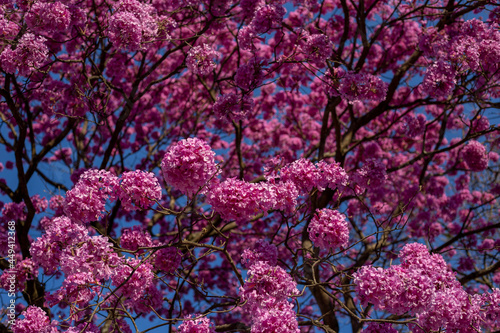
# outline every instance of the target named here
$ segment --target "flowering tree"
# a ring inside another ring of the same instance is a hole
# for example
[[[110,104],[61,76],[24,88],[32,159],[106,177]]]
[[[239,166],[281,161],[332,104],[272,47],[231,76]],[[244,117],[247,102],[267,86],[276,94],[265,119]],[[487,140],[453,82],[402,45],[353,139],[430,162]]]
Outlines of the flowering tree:
[[[0,239],[3,297],[2,327],[16,332],[357,332],[492,332],[500,329],[499,132],[497,111],[500,104],[500,7],[496,0],[295,0],[291,3],[280,0],[118,0],[1,0],[0,71],[0,142],[2,146]]]

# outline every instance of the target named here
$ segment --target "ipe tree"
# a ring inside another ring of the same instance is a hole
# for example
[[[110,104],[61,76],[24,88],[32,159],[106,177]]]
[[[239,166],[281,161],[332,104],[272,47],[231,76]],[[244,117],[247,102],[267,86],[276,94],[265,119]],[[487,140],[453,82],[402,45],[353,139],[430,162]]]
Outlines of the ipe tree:
[[[191,0],[1,0],[0,41],[0,192],[0,259],[3,308],[1,329],[21,333],[44,332],[284,332],[492,332],[500,330],[499,110],[500,102],[500,6],[496,0]]]

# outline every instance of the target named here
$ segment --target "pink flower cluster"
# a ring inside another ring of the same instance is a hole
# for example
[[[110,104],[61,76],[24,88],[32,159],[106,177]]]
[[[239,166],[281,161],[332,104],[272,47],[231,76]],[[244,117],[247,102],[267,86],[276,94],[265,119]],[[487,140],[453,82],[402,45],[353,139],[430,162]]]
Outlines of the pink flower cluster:
[[[196,46],[190,49],[187,56],[186,61],[187,68],[194,74],[198,74],[204,76],[209,74],[216,68],[216,64],[213,58],[218,58],[219,54],[218,52],[214,50],[207,44],[203,44],[203,46]]]
[[[439,254],[430,254],[424,244],[413,243],[405,246],[399,256],[402,265],[394,265],[386,269],[364,266],[354,274],[354,281],[356,285],[356,291],[363,305],[371,303],[377,308],[399,315],[409,312],[417,316],[417,322],[425,331],[445,329],[451,331],[480,331],[480,325],[485,316],[490,313],[495,313],[496,309],[489,304],[488,300],[498,294],[496,290],[491,293],[471,296],[465,292],[453,273]]]
[[[18,69],[20,74],[25,76],[40,68],[48,58],[48,49],[45,43],[46,39],[42,37],[37,37],[33,34],[29,33],[25,33],[20,39],[16,48],[9,47],[4,49],[0,56],[0,64],[3,70],[9,73],[14,74]]]
[[[115,12],[110,18],[107,32],[110,41],[116,47],[136,51],[142,49],[145,43],[153,40],[156,36],[158,32],[158,25],[156,21],[155,10],[151,5],[145,4],[135,0],[121,0],[115,7]]]
[[[120,257],[112,250],[112,245],[106,237],[100,236],[89,237],[87,230],[83,225],[74,222],[66,216],[54,218],[47,226],[46,233],[33,242],[30,251],[33,262],[44,269],[46,274],[52,274],[56,272],[59,266],[62,272],[68,276],[79,273],[90,272],[96,280],[107,279],[112,275],[112,267],[116,267]]]
[[[282,268],[278,266],[272,266],[268,261],[257,261],[252,264],[247,272],[248,277],[247,282],[240,289],[242,300],[247,302],[247,308],[254,309],[260,307],[271,308],[276,304],[282,301],[286,301],[291,295],[295,295],[299,293],[296,287],[296,283],[288,273]]]
[[[122,248],[132,251],[137,251],[139,247],[152,247],[153,243],[150,234],[146,232],[139,226],[135,226],[131,229],[124,229],[120,238],[120,244]],[[144,253],[146,250],[140,250],[134,254],[138,256]]]
[[[291,295],[298,294],[295,281],[280,267],[274,264],[275,259],[273,255],[276,250],[274,246],[267,244],[260,240],[254,250],[245,250],[242,261],[250,266],[247,275],[248,277],[246,282],[240,289],[241,300],[245,302],[244,309],[251,315],[252,321],[251,333],[265,332],[296,333],[300,332],[293,306],[288,300]],[[271,254],[271,260],[260,261],[259,258],[265,258]]]
[[[218,170],[214,158],[215,154],[206,142],[197,138],[188,138],[170,146],[162,160],[161,169],[166,183],[176,188],[186,195],[190,197],[205,186],[210,180],[218,174]]]
[[[213,106],[213,112],[218,118],[225,119],[229,121],[237,121],[245,119],[252,111],[254,107],[254,102],[252,98],[248,95],[239,96],[238,94],[230,93],[219,96]]]
[[[411,115],[407,115],[404,119],[402,131],[410,138],[414,138],[419,135],[420,135],[424,132],[426,123],[426,119],[425,115],[421,114],[419,114],[415,116]]]
[[[253,250],[247,249],[244,250],[242,256],[241,261],[244,266],[249,267],[259,261],[264,261],[269,263],[269,265],[274,266],[277,264],[277,257],[278,255],[277,248],[275,245],[267,243],[265,240],[258,240]]]
[[[382,161],[375,159],[370,158],[365,161],[363,166],[355,172],[352,178],[355,183],[363,189],[370,188],[376,188],[382,185],[386,181],[388,177],[386,171],[386,166]]]
[[[462,150],[461,155],[466,165],[469,170],[477,172],[485,170],[488,166],[489,158],[484,145],[475,140],[471,140]]]
[[[158,269],[162,271],[166,274],[171,274],[175,272],[179,267],[181,263],[182,254],[177,248],[173,247],[167,247],[161,249],[157,251],[154,261],[154,266]]]
[[[26,14],[25,19],[27,26],[34,32],[38,34],[49,32],[63,32],[68,28],[71,21],[71,15],[67,6],[60,2],[35,2],[31,7],[28,13]]]
[[[52,325],[48,316],[42,309],[36,306],[29,306],[23,313],[25,319],[17,319],[15,323],[12,327],[13,333],[31,333],[35,332],[52,333],[58,333],[56,326],[55,327],[56,322]]]
[[[143,209],[147,209],[153,205],[157,201],[161,199],[162,194],[162,190],[157,179],[153,173],[137,170],[123,173],[120,178],[120,184],[114,189],[120,199],[124,209],[128,211]]]
[[[215,333],[215,328],[213,324],[207,317],[197,318],[199,316],[195,315],[191,316],[198,319],[191,319],[189,318],[186,320],[179,326],[178,331],[180,333]]]
[[[256,88],[262,84],[265,75],[262,70],[262,67],[267,66],[267,62],[264,58],[254,57],[249,60],[248,63],[238,68],[238,69],[235,75],[235,83],[241,88],[245,90],[252,90]]]
[[[81,223],[87,223],[91,221],[97,220],[104,215],[106,201],[120,199],[123,205],[124,209],[129,211],[149,208],[156,201],[161,199],[161,188],[154,174],[137,170],[132,172],[124,172],[120,179],[109,171],[92,169],[84,172],[80,177],[78,181],[72,189],[67,192],[64,204],[64,210],[66,215]]]
[[[332,56],[333,52],[333,44],[327,36],[323,34],[314,34],[307,36],[303,49],[309,59],[313,64],[319,68],[322,68],[326,66],[326,60]]]
[[[454,68],[448,63],[441,60],[428,67],[428,68],[423,81],[422,86],[423,91],[432,97],[438,100],[446,100],[452,93],[456,83],[456,72]]]
[[[398,331],[397,330],[393,328],[392,324],[388,323],[384,323],[370,322],[368,326],[364,329],[363,329],[362,333],[398,333]]]
[[[25,285],[26,280],[32,280],[38,276],[38,265],[30,258],[28,258],[16,263],[15,269],[11,270],[4,270],[2,275],[0,277],[0,286],[8,291],[11,283],[11,281],[15,281],[15,288],[16,292],[24,291]]]
[[[349,239],[349,228],[344,215],[337,211],[325,208],[317,211],[311,221],[308,228],[310,238],[316,246],[333,251],[337,249],[346,247]]]
[[[380,102],[386,99],[388,84],[381,80],[381,79],[370,74],[361,73],[347,72],[340,81],[339,90],[338,88],[339,95],[346,99],[351,104],[357,101],[371,101]]]
[[[253,321],[251,329],[251,333],[273,332],[274,333],[299,333],[300,331],[295,313],[293,310],[293,304],[289,302],[284,301],[277,303],[277,304],[268,310],[267,309],[257,308],[252,317]]]
[[[112,285],[119,288],[115,289],[114,293],[117,297],[121,296],[133,303],[137,301],[146,293],[150,286],[152,286],[154,281],[154,274],[152,271],[152,266],[148,263],[139,261],[141,260],[128,258],[126,261],[121,262],[117,268],[116,267],[112,278]]]
[[[340,165],[339,163],[327,163],[324,161],[320,161],[316,166],[310,161],[302,158],[280,168],[280,180],[283,182],[290,181],[294,183],[301,192],[302,194],[310,192],[315,187],[322,191],[327,187],[333,189],[347,185],[348,177],[344,169]]]
[[[281,23],[283,16],[287,13],[284,7],[276,3],[272,4],[262,5],[256,8],[256,10],[253,18],[250,24],[251,29],[256,33],[259,34],[268,32],[270,29]]]
[[[248,14],[253,13],[253,17],[249,25],[244,27],[239,32],[238,39],[242,49],[247,50],[254,48],[252,41],[259,34],[267,33],[270,29],[277,28],[281,25],[283,18],[286,13],[285,8],[277,2],[270,4],[255,5],[255,3],[249,2],[242,2],[243,11]]]
[[[118,186],[118,178],[109,171],[93,169],[84,172],[80,177],[77,183],[71,190],[67,191],[64,206],[65,215],[81,223],[86,223],[97,220],[104,215],[106,201],[113,192],[113,189]]]
[[[261,212],[265,212],[272,208],[273,202],[268,191],[258,184],[250,183],[233,178],[229,178],[223,182],[214,184],[207,193],[207,203],[212,205],[213,210],[220,214],[223,220],[234,220],[238,222],[244,222]]]

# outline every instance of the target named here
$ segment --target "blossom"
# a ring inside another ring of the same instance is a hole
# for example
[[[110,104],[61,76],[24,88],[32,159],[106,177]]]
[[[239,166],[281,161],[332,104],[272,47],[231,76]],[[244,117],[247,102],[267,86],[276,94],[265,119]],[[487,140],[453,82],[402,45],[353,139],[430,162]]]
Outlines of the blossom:
[[[489,160],[488,155],[486,152],[486,148],[482,144],[475,140],[471,140],[462,150],[461,155],[467,167],[472,171],[476,172],[485,170],[487,168]]]
[[[370,322],[367,327],[363,329],[362,333],[396,333],[399,332],[395,329],[394,329],[391,323],[384,323]]]
[[[385,100],[388,88],[388,84],[383,81],[379,78],[369,74],[361,73],[347,72],[341,80],[339,87],[339,91],[340,95],[351,103],[351,104],[356,101],[364,101],[366,100],[378,102]]]
[[[235,83],[243,89],[248,90],[253,89],[257,87],[262,84],[264,78],[264,74],[261,68],[266,65],[267,61],[262,58],[254,58],[256,57],[250,59],[248,63],[238,68],[238,69],[235,75]]]
[[[161,168],[165,181],[170,185],[178,189],[185,195],[192,196],[204,186],[208,183],[210,179],[218,174],[217,167],[214,158],[215,154],[206,142],[197,138],[188,138],[170,146],[164,156],[161,164]]]
[[[253,250],[248,249],[244,249],[241,260],[242,264],[249,267],[256,263],[258,261],[265,261],[269,263],[269,265],[274,266],[277,264],[277,256],[278,254],[276,246],[272,244],[270,244],[263,240],[258,240]]]
[[[108,35],[109,39],[116,47],[136,51],[144,48],[143,44],[154,39],[158,33],[158,25],[156,21],[154,8],[150,5],[142,3],[136,0],[123,0],[114,5],[115,13],[109,18]]]
[[[323,189],[327,187],[331,189],[335,189],[343,186],[347,186],[349,178],[347,174],[344,169],[339,165],[341,164],[336,162],[330,163],[323,161],[319,161],[316,166],[319,172],[318,189]]]
[[[63,32],[68,28],[71,21],[71,15],[67,6],[62,3],[57,1],[58,2],[35,2],[31,7],[25,18],[26,23],[31,30],[36,33],[53,32]]]
[[[376,188],[382,185],[386,181],[388,177],[386,172],[386,168],[384,163],[376,159],[367,159],[364,164],[362,168],[356,170],[352,177],[353,181],[363,188]]]
[[[157,201],[161,199],[161,188],[157,179],[153,173],[137,170],[123,173],[120,178],[120,182],[119,186],[115,186],[115,191],[120,199],[124,209],[129,211],[133,210],[146,209],[150,207]]]
[[[190,320],[191,317],[196,318],[198,316],[194,315],[195,316],[191,316],[180,325],[178,329],[178,333],[215,333],[215,328],[212,322],[206,317],[198,318],[199,319]]]
[[[444,61],[441,60],[436,62],[429,66],[427,70],[422,84],[422,88],[425,93],[434,98],[438,100],[446,100],[452,92],[455,86],[456,82],[456,72],[451,65]]]
[[[297,318],[295,313],[293,310],[293,304],[286,301],[279,302],[269,309],[256,309],[256,310],[252,317],[253,321],[251,331],[253,333],[271,332],[278,333],[299,333]]]
[[[307,36],[306,41],[304,47],[304,51],[312,63],[317,67],[322,68],[326,66],[326,60],[332,56],[333,52],[333,44],[326,35],[322,34],[315,34]]]
[[[110,18],[108,30],[108,37],[113,45],[118,48],[127,49],[131,51],[135,51],[141,49],[142,37],[142,25],[139,19],[129,12],[118,12]]]
[[[403,130],[406,135],[411,138],[415,138],[416,136],[420,135],[424,132],[426,123],[426,119],[425,115],[421,114],[416,115],[418,116],[408,115],[404,118],[403,126]]]
[[[149,247],[153,246],[152,240],[150,234],[141,229],[139,226],[135,226],[131,229],[124,229],[120,238],[120,244],[122,248],[132,251],[137,251],[139,247]],[[141,250],[135,253],[137,255],[143,254],[145,250]]]
[[[349,228],[344,215],[335,210],[328,209],[324,208],[316,212],[310,223],[308,228],[309,236],[316,246],[328,249],[332,251],[346,246],[349,239]]]
[[[133,301],[137,301],[153,283],[154,276],[151,264],[145,262],[141,263],[141,261],[136,259],[129,258],[120,264],[114,271],[112,278],[112,285],[116,287],[121,286],[115,292],[116,295],[121,295],[124,297]]]
[[[203,46],[196,46],[190,49],[187,56],[186,61],[187,68],[194,74],[198,74],[203,76],[207,75],[215,69],[216,65],[215,61],[213,59],[218,57],[220,54],[207,44],[203,44]]]
[[[255,15],[250,24],[253,31],[258,34],[265,33],[278,24],[280,24],[286,11],[282,5],[276,4],[271,4],[267,5],[263,5],[258,7],[255,13]]]
[[[51,326],[50,320],[47,314],[40,308],[36,306],[29,306],[23,313],[25,319],[17,319],[15,323],[12,327],[13,333],[32,333],[36,332],[51,333],[56,333],[58,332],[56,327]]]
[[[234,220],[238,222],[246,221],[255,215],[261,212],[265,212],[272,207],[274,203],[273,198],[270,193],[266,191],[264,187],[257,184],[250,183],[233,178],[231,178],[220,183],[213,185],[207,193],[207,202],[212,206],[213,210],[220,214],[224,220]]]
[[[320,176],[316,167],[312,162],[306,159],[302,158],[283,167],[280,172],[281,177],[280,179],[283,183],[289,180],[293,182],[302,193],[309,192],[315,187],[317,186],[320,181]]]
[[[252,312],[257,308],[271,308],[280,302],[285,301],[292,295],[300,293],[296,287],[296,283],[288,273],[282,268],[278,266],[272,266],[266,261],[257,261],[248,269],[248,278],[246,282],[240,289],[240,293],[242,300],[248,302],[246,306]]]
[[[177,248],[173,247],[167,247],[161,249],[156,252],[156,256],[154,260],[154,266],[158,269],[162,271],[166,274],[171,274],[177,270],[180,265],[182,257],[181,252]]]
[[[46,39],[42,37],[36,37],[34,34],[26,33],[20,38],[19,43],[15,49],[9,48],[5,48],[0,57],[0,63],[3,69],[7,72],[13,74],[18,70],[20,74],[25,76],[29,74],[33,71],[41,67],[48,57],[48,49],[45,43]]]
[[[231,121],[238,121],[246,118],[253,109],[254,105],[253,99],[248,95],[241,97],[234,93],[230,93],[219,96],[213,106],[213,111],[217,117]]]
[[[70,190],[66,192],[64,207],[66,215],[78,222],[85,223],[92,221],[97,220],[104,215],[105,205],[106,201],[118,185],[118,178],[109,171],[92,169],[84,172],[81,176],[76,185]],[[114,195],[110,198],[114,199]]]

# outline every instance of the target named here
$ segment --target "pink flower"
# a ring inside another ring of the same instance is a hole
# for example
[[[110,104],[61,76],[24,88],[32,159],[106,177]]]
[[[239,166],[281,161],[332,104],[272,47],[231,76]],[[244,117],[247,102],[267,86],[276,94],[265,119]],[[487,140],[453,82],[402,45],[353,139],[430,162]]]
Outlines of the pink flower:
[[[255,33],[259,34],[268,32],[271,28],[275,27],[280,24],[286,11],[282,5],[276,4],[270,5],[263,5],[257,8],[255,15],[250,25]]]
[[[279,302],[269,309],[262,309],[258,308],[252,315],[253,321],[251,329],[251,333],[273,332],[280,333],[299,333],[300,329],[298,327],[297,317],[293,309],[293,304],[286,301]]]
[[[46,32],[62,32],[67,29],[71,21],[71,15],[67,6],[59,2],[49,3],[51,2],[35,2],[31,7],[29,12],[25,16],[26,23],[32,31],[39,34]]]
[[[376,188],[382,185],[386,181],[388,177],[386,172],[386,168],[384,163],[376,159],[368,158],[364,163],[363,167],[359,169],[354,173],[352,177],[353,181],[363,188]]]
[[[351,104],[356,101],[363,101],[368,100],[378,102],[385,100],[387,92],[388,86],[387,84],[379,78],[369,74],[361,73],[347,72],[341,80],[339,90],[340,95],[351,103]]]
[[[219,53],[211,48],[208,44],[203,44],[203,46],[196,46],[190,49],[187,56],[186,61],[187,68],[194,74],[198,74],[204,76],[209,74],[216,68],[216,64],[214,58],[218,58]]]
[[[451,65],[444,61],[441,60],[435,63],[434,63],[428,68],[423,81],[422,87],[424,92],[430,96],[438,100],[445,100],[449,97],[453,90],[455,86],[456,82],[456,72]]]
[[[213,185],[207,193],[207,202],[212,206],[213,210],[220,214],[225,221],[234,220],[238,222],[246,222],[254,216],[262,212],[266,212],[273,207],[274,201],[271,193],[265,190],[263,186],[256,184],[246,182],[233,178],[231,178],[221,183]]]
[[[249,95],[245,95],[242,97],[232,93],[219,96],[213,106],[213,110],[216,116],[222,119],[225,119],[229,121],[237,121],[245,119],[248,115],[254,108],[254,104],[253,100]]]
[[[264,78],[264,74],[262,71],[262,67],[267,65],[267,61],[262,58],[251,58],[249,62],[243,66],[239,67],[235,75],[235,83],[243,89],[247,90],[251,90],[257,87],[262,84]]]
[[[121,175],[120,181],[120,185],[115,187],[115,191],[120,199],[124,209],[130,211],[132,210],[147,209],[153,205],[156,201],[160,200],[162,195],[161,188],[157,179],[153,173],[137,170],[135,171],[126,172]]]
[[[266,261],[256,261],[249,269],[247,274],[248,278],[246,282],[240,289],[242,300],[248,302],[246,306],[250,312],[254,312],[256,308],[270,308],[274,306],[279,302],[286,301],[288,297],[299,293],[296,287],[296,283],[292,278],[285,270],[278,266],[272,266]]]
[[[278,254],[276,246],[272,244],[270,244],[263,240],[258,240],[253,250],[247,249],[244,250],[242,256],[241,261],[243,265],[248,267],[253,265],[258,261],[265,261],[269,263],[269,265],[274,266],[277,264],[277,256]]]
[[[305,44],[304,51],[307,56],[313,64],[319,68],[322,68],[326,66],[326,60],[332,56],[333,52],[333,44],[326,35],[322,34],[315,34],[307,36]]]
[[[471,140],[463,149],[461,153],[462,158],[468,168],[472,171],[478,172],[485,170],[488,166],[489,158],[486,152],[486,148],[482,144],[475,140]]]
[[[349,228],[344,215],[335,210],[328,209],[324,208],[316,212],[310,223],[308,228],[309,236],[316,246],[333,251],[347,246],[349,238]]]
[[[362,333],[396,333],[399,332],[395,329],[394,329],[391,323],[384,323],[370,322],[367,327],[363,329]]]
[[[212,322],[206,317],[198,318],[199,319],[190,320],[191,317],[196,318],[197,314],[192,316],[189,316],[187,320],[186,320],[179,326],[178,331],[180,333],[215,333],[215,328]]]
[[[306,159],[302,158],[283,167],[280,172],[281,178],[279,179],[283,182],[292,181],[302,193],[306,193],[310,192],[313,188],[317,186],[320,181],[320,175],[315,165],[310,161]]]
[[[41,67],[48,57],[48,49],[45,43],[46,39],[42,37],[35,37],[35,34],[27,33],[20,38],[19,43],[15,49],[9,48],[5,48],[0,57],[0,62],[3,69],[7,72],[13,74],[14,74],[17,69],[21,75],[25,76]]]
[[[180,266],[182,257],[182,253],[178,249],[174,247],[167,247],[161,249],[156,252],[156,256],[154,260],[154,266],[158,269],[162,271],[166,274],[171,274],[177,270]]]
[[[75,186],[66,193],[64,208],[66,215],[78,222],[82,223],[86,223],[97,220],[104,215],[106,201],[113,192],[113,189],[118,186],[118,178],[109,171],[92,169],[83,173]]]
[[[210,180],[218,174],[214,159],[215,154],[211,149],[206,142],[197,138],[188,138],[170,146],[163,159],[161,165],[162,172],[165,180],[168,184],[176,188],[186,195],[190,197],[205,186]]]
[[[32,333],[36,332],[45,333],[56,333],[58,332],[56,327],[51,326],[50,320],[47,314],[40,308],[36,306],[29,306],[23,313],[25,319],[17,319],[15,325],[11,326],[14,333]]]

